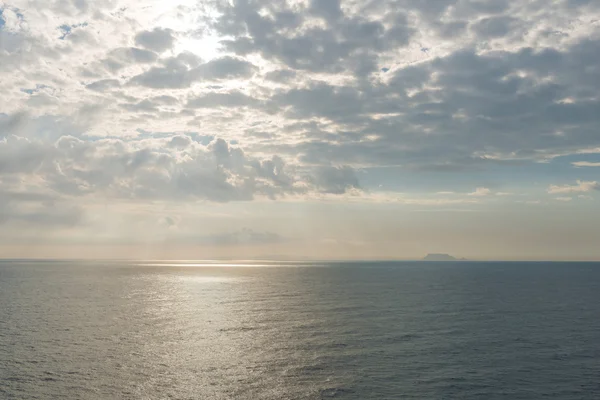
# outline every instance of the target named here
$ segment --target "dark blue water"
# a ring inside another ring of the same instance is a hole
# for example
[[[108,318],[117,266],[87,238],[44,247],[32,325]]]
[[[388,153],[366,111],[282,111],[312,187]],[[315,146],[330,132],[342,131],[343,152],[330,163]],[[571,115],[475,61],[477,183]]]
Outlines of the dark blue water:
[[[313,399],[330,398],[357,399],[600,399],[600,263],[357,263],[316,265],[287,263],[279,268],[270,263],[252,267],[230,266],[120,263],[1,261],[0,266],[0,399]]]

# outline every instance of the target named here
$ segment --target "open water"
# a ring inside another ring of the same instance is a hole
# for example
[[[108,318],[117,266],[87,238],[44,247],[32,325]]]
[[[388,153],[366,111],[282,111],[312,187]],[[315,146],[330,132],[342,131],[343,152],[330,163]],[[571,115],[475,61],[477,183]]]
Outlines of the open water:
[[[600,264],[589,263],[367,262],[341,263],[244,262],[217,264],[202,262],[97,262],[0,260],[0,399],[512,399],[600,399]]]

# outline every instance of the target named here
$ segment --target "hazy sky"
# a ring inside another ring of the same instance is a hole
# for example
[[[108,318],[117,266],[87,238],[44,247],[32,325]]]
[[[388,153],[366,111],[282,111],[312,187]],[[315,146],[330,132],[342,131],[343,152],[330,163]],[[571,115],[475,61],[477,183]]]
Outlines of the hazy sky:
[[[214,257],[419,258],[432,251],[473,258],[532,259],[600,259],[600,1],[590,0],[319,0],[203,1],[181,0],[0,0],[0,257],[59,257],[210,258]]]

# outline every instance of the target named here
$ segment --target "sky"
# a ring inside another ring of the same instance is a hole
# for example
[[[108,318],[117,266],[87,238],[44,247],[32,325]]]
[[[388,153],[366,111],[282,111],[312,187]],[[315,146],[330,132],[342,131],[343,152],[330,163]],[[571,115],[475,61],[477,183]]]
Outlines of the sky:
[[[214,0],[0,0],[0,257],[190,259],[233,258],[418,259],[429,253],[445,253],[472,259],[525,260],[600,260],[600,2],[593,0]]]

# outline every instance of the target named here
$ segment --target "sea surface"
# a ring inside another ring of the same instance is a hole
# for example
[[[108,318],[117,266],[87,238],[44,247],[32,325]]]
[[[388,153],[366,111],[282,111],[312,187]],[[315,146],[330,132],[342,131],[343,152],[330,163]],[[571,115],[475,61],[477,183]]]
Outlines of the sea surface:
[[[600,263],[365,262],[342,263],[248,262],[99,262],[0,260],[0,399],[483,399],[600,399]]]

